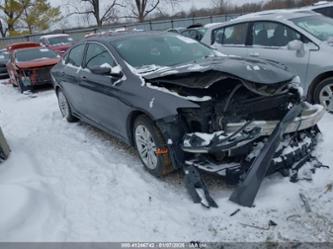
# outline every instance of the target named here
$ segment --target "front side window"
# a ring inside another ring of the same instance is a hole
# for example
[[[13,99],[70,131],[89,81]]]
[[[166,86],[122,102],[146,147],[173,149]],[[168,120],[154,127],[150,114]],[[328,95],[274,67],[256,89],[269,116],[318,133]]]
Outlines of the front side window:
[[[290,28],[282,24],[273,22],[257,22],[253,25],[252,32],[252,44],[255,45],[265,46],[280,47],[286,46],[290,41],[297,40],[301,40],[302,36],[297,32]]]
[[[230,26],[215,30],[213,34],[213,38],[214,42],[224,45],[230,45],[245,46],[246,42],[247,32],[248,28],[248,24],[246,23],[241,23],[243,24],[238,24]]]
[[[73,48],[72,48],[67,57],[66,62],[68,64],[70,64],[77,67],[81,66],[82,61],[83,57],[83,54],[85,46],[86,45],[82,44],[77,46]]]
[[[304,17],[300,18],[292,19],[290,20],[296,24],[296,25],[317,38],[322,41],[330,41],[330,43],[333,39],[333,19],[320,15],[315,15],[311,16]]]
[[[50,59],[59,57],[56,53],[46,48],[35,48],[31,49],[27,49],[19,50],[15,53],[16,61],[19,62],[35,61],[36,60]]]
[[[107,49],[103,46],[96,44],[89,44],[87,49],[85,62],[85,66],[89,69],[91,69],[95,67],[108,67],[112,68],[115,64],[115,63],[112,57]]]

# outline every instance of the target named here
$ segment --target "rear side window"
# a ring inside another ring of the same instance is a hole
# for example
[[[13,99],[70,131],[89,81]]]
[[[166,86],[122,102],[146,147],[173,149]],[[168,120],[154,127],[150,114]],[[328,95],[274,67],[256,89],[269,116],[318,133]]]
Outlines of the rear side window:
[[[247,23],[241,23],[243,24],[238,24],[226,27],[220,29],[216,29],[213,33],[213,41],[220,44],[225,45],[230,45],[245,46],[246,42],[247,35],[248,25]]]
[[[115,66],[115,63],[113,58],[110,54],[109,52],[104,46],[96,44],[89,44],[88,47],[85,62],[85,66],[89,69],[96,67],[111,67]]]
[[[86,45],[82,44],[77,46],[73,48],[72,48],[67,57],[66,63],[75,66],[80,67],[82,62],[83,54],[85,46]]]
[[[257,22],[253,25],[252,32],[252,45],[268,46],[277,47],[282,47],[286,46],[290,41],[297,40],[302,40],[301,34],[290,28],[282,24],[273,22]]]

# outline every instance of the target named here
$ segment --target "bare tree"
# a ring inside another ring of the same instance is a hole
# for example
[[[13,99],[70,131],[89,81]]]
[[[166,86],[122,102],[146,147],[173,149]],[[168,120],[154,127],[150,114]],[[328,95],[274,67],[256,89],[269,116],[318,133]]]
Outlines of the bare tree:
[[[126,18],[134,18],[138,20],[139,22],[143,22],[147,16],[151,13],[156,10],[158,10],[162,12],[160,8],[159,8],[161,4],[170,6],[173,8],[180,2],[184,0],[126,0],[127,5],[130,6],[130,12],[131,12],[129,16],[126,16]]]
[[[108,0],[106,5],[102,7],[100,3],[104,1],[96,0],[80,0],[80,2],[85,4],[85,8],[86,9],[82,10],[80,5],[80,9],[74,5],[73,4],[71,0],[68,4],[75,11],[71,11],[67,16],[76,15],[76,14],[81,15],[86,15],[90,16],[91,15],[95,18],[97,26],[100,27],[104,23],[113,20],[117,19],[116,7],[124,7],[120,2],[119,0]]]

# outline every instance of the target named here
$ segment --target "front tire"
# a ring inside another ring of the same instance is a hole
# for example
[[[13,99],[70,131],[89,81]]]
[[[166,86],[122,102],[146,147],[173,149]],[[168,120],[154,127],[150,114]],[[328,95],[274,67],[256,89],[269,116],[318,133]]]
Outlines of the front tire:
[[[318,103],[324,106],[328,112],[333,113],[333,77],[332,77],[325,79],[322,81],[315,87],[314,92],[314,102],[317,103]]]
[[[63,117],[64,118],[69,122],[74,122],[78,120],[77,118],[73,116],[71,109],[71,108],[65,95],[61,89],[60,88],[57,92],[58,105],[60,110]]]
[[[146,170],[153,175],[157,177],[160,177],[169,173],[173,170],[170,159],[168,150],[165,153],[157,154],[157,149],[165,148],[167,147],[163,137],[160,131],[148,117],[141,115],[136,120],[134,124],[133,135],[136,149],[143,164]]]

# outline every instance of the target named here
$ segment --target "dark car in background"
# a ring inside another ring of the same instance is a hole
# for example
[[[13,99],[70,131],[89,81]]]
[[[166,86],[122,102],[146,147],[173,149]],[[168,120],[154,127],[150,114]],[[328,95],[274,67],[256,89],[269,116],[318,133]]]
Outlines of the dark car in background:
[[[302,8],[302,10],[310,10],[321,14],[328,17],[333,18],[333,4],[332,2],[324,1],[320,1],[312,5]]]
[[[7,50],[8,49],[3,49],[1,50],[0,51],[0,80],[4,79],[8,79],[9,77],[9,76],[6,65],[7,65],[9,58],[9,54]]]
[[[63,117],[69,121],[81,120],[112,134],[135,147],[145,168],[154,176],[162,176],[176,169],[184,169],[187,188],[195,201],[200,203],[200,197],[196,191],[200,188],[204,188],[199,176],[198,170],[236,179],[250,170],[258,170],[254,185],[260,182],[267,173],[289,168],[295,163],[302,163],[302,158],[308,156],[314,147],[318,131],[316,125],[324,113],[324,108],[319,105],[313,105],[303,102],[299,84],[293,75],[275,63],[257,59],[243,59],[239,57],[228,57],[194,40],[175,33],[142,32],[140,33],[126,33],[90,38],[73,46],[51,71],[60,109]],[[232,199],[245,205],[253,205],[238,196]],[[215,205],[209,197],[208,205]]]
[[[40,37],[40,41],[41,45],[46,47],[54,51],[60,55],[63,55],[73,44],[73,40],[71,36],[67,34],[53,34],[51,35],[44,35]]]
[[[23,43],[18,43],[10,45],[7,49],[9,51],[10,57],[9,61],[7,64],[7,68],[10,78],[10,82],[13,86],[18,87],[21,93],[27,90],[32,90],[34,86],[48,84],[52,84],[50,70],[53,66],[59,62],[60,56],[48,48],[42,47],[38,43],[28,42]]]

